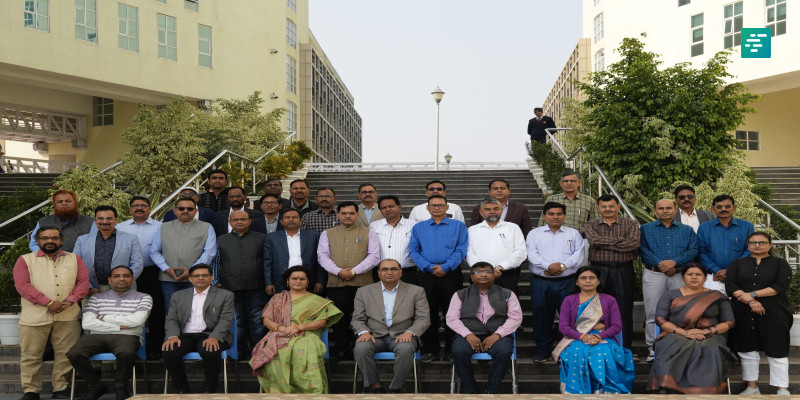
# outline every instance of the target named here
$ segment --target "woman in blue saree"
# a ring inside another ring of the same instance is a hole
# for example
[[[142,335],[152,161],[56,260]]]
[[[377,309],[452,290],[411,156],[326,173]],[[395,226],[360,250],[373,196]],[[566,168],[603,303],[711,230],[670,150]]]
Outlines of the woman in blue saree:
[[[559,330],[564,336],[552,353],[555,360],[560,362],[561,393],[577,394],[631,393],[635,374],[634,365],[631,351],[619,345],[615,338],[621,331],[622,325],[619,310],[615,298],[598,292],[600,272],[595,266],[580,267],[576,273],[576,293],[566,297],[561,307],[559,321]]]

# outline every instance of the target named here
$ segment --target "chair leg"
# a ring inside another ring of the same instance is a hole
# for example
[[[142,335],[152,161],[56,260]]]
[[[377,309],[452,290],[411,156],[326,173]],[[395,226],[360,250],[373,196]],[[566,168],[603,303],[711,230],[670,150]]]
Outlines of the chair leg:
[[[418,379],[417,360],[415,358],[413,361],[414,381],[414,393],[418,395],[421,390],[420,385]]]
[[[357,384],[358,362],[355,362],[354,365],[353,385],[353,394],[356,394]]]
[[[72,371],[71,390],[70,396],[70,400],[73,400],[74,398],[75,386],[75,377],[76,373],[74,369]]]
[[[727,381],[727,386],[728,394],[731,395],[731,390],[730,379],[728,376]]]
[[[133,396],[136,396],[136,368],[135,361],[132,370],[132,388]]]
[[[224,380],[223,378],[224,386],[224,393],[228,395],[228,386],[227,367],[227,358],[223,360],[223,370]]]
[[[518,388],[516,372],[516,367],[515,369],[516,364],[516,360],[511,359],[512,377],[512,393],[514,394],[518,394]]]
[[[147,371],[146,367],[147,363],[147,359],[143,360],[142,359],[142,363],[144,375],[145,388],[144,392],[145,394],[149,394],[149,383]]]
[[[451,368],[451,372],[450,389],[450,394],[455,394],[455,373],[454,364]]]
[[[167,394],[168,384],[168,370],[165,369],[164,386],[164,393],[162,394]]]

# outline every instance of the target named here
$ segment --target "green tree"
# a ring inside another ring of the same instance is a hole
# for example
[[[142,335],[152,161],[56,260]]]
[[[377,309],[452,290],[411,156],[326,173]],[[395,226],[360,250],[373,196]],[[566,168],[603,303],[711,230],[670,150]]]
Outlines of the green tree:
[[[262,115],[261,108],[264,101],[260,92],[256,91],[245,99],[219,99],[215,100],[214,112],[211,117],[211,125],[206,137],[208,141],[206,159],[210,159],[226,149],[243,156],[254,160],[283,139],[284,133],[279,124],[285,109],[277,108]]]
[[[120,177],[112,171],[102,174],[94,164],[87,164],[78,168],[72,169],[62,174],[54,180],[54,188],[50,190],[50,194],[62,189],[74,191],[77,197],[79,210],[81,214],[93,216],[95,208],[100,205],[109,205],[115,207],[118,212],[119,221],[123,221],[129,218],[129,203],[131,195],[114,186]],[[52,213],[52,204],[45,211],[46,215]]]
[[[653,199],[677,179],[693,182],[714,181],[720,176],[720,170],[735,160],[737,142],[729,132],[741,124],[746,114],[755,111],[746,105],[757,98],[739,83],[727,84],[726,79],[733,77],[727,72],[730,52],[719,52],[700,69],[693,69],[688,62],[660,69],[661,62],[655,53],[645,51],[643,43],[633,38],[625,38],[619,50],[622,60],[609,66],[607,70],[591,74],[589,83],[581,82],[575,83],[588,97],[583,103],[585,113],[574,119],[587,125],[580,128],[586,133],[583,143],[590,159],[598,164],[613,182],[621,181],[626,175],[640,176],[636,187],[649,198]]]

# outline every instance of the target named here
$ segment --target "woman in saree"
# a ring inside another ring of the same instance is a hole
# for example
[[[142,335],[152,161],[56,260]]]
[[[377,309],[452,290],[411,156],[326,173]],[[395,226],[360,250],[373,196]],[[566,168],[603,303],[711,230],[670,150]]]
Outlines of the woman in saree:
[[[619,310],[615,298],[598,292],[600,271],[595,267],[586,266],[578,269],[575,275],[575,293],[565,298],[560,309],[559,330],[564,336],[552,353],[554,360],[560,361],[560,387],[562,393],[576,394],[631,393],[635,375],[634,365],[631,351],[623,347],[614,338],[621,332],[622,326]]]
[[[681,271],[685,285],[681,288],[665,292],[659,300],[656,311],[656,323],[662,330],[654,345],[655,359],[651,368],[648,386],[648,390],[663,393],[706,394],[721,394],[726,388],[731,364],[737,360],[726,345],[726,333],[734,324],[733,312],[728,298],[720,292],[703,287],[708,272],[702,264],[690,263]]]
[[[328,385],[324,359],[326,348],[320,337],[324,329],[336,323],[342,317],[342,312],[329,300],[310,293],[308,289],[311,273],[308,269],[302,266],[295,266],[286,270],[282,277],[287,289],[273,296],[262,313],[263,323],[270,331],[253,349],[251,364],[254,374],[266,393],[297,393],[320,394],[328,393]]]

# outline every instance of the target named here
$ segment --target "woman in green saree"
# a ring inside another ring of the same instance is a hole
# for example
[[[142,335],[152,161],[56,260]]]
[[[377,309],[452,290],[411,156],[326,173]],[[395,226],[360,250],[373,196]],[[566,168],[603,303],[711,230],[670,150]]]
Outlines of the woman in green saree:
[[[286,270],[282,277],[287,289],[275,295],[266,306],[262,314],[264,324],[270,332],[254,346],[251,362],[253,372],[266,393],[298,393],[321,394],[328,393],[327,376],[324,363],[325,345],[321,340],[320,335],[325,329],[338,321],[342,316],[342,312],[329,300],[308,292],[311,272],[303,266],[294,266]]]

